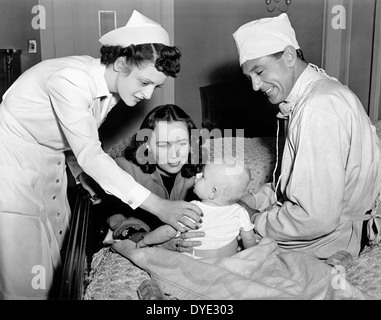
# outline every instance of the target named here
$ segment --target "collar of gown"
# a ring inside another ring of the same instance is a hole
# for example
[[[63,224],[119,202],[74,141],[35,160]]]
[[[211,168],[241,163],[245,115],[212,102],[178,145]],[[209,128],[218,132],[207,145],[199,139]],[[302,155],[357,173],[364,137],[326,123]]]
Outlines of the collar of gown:
[[[302,73],[297,80],[292,89],[289,95],[285,101],[279,104],[279,112],[277,115],[278,118],[286,119],[290,115],[296,104],[299,99],[302,95],[305,90],[318,73],[317,67],[313,65],[309,64]]]
[[[91,65],[91,71],[94,77],[97,89],[97,93],[96,98],[99,98],[112,95],[109,90],[104,76],[106,68],[106,66],[102,64],[101,65],[100,58],[96,58],[98,59],[93,59]]]

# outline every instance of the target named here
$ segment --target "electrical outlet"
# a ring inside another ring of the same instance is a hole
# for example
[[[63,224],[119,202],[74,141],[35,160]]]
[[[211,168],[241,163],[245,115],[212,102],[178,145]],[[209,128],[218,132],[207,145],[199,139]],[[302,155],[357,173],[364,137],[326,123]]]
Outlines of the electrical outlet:
[[[28,53],[37,53],[37,41],[35,40],[28,40]]]

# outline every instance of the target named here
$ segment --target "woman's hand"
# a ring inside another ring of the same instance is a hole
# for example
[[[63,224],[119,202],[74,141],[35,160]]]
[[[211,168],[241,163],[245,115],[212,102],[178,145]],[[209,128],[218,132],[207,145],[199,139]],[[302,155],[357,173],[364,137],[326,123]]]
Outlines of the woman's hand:
[[[81,172],[78,176],[78,178],[82,185],[85,190],[89,192],[91,202],[95,205],[96,204],[98,204],[102,202],[101,194],[102,194],[101,190],[102,190],[100,186],[88,175],[84,172]]]
[[[158,217],[163,222],[170,225],[180,232],[185,232],[191,229],[197,229],[201,226],[202,220],[200,216],[203,216],[202,210],[196,205],[192,203],[180,200],[178,201],[165,200],[152,193],[151,193],[149,197],[144,201],[140,207],[150,212]]]
[[[203,232],[194,231],[190,232],[185,232],[180,234],[180,237],[174,238],[162,244],[156,246],[162,248],[169,250],[181,252],[192,252],[194,247],[200,246],[203,243],[200,241],[193,241],[190,239],[197,237],[204,237],[205,233]]]

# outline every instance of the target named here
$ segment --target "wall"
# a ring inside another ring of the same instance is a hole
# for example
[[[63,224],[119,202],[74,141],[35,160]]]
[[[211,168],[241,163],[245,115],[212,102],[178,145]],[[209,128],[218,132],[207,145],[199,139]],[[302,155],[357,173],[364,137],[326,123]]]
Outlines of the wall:
[[[47,8],[47,29],[42,31],[42,40],[44,44],[43,59],[73,55],[88,55],[99,58],[101,45],[99,40],[98,10],[116,11],[116,28],[125,26],[134,9],[145,15],[149,18],[162,24],[172,38],[171,29],[172,16],[168,19],[168,12],[172,13],[171,8],[172,0],[64,0],[39,0],[40,4]],[[165,102],[174,103],[174,84],[172,79],[168,79],[160,90],[156,90],[150,100],[141,102],[133,108],[129,108],[122,102],[118,103],[116,107],[112,110],[106,120],[102,125],[99,131],[104,148],[107,149],[117,141],[126,136],[131,135],[137,131],[146,113],[156,106]]]
[[[2,49],[13,48],[22,50],[21,57],[21,73],[35,64],[41,61],[40,38],[40,31],[33,29],[31,22],[33,18],[36,14],[32,13],[32,7],[38,4],[38,0],[0,0],[0,48]],[[37,40],[37,53],[28,53],[28,39],[33,39]]]
[[[201,109],[199,87],[222,81],[232,81],[243,78],[238,62],[238,56],[232,34],[239,26],[247,22],[261,17],[278,15],[278,12],[268,13],[263,0],[174,0],[174,44],[182,49],[182,69],[175,81],[174,101],[188,112],[199,127],[201,123]],[[16,46],[23,49],[22,60],[24,70],[41,60],[40,37],[39,30],[32,29],[31,24],[32,17],[31,8],[36,4],[42,4],[46,9],[47,26],[45,30],[41,30],[42,52],[42,59],[73,54],[86,54],[99,56],[98,29],[98,10],[117,10],[117,27],[124,26],[132,9],[150,11],[148,16],[154,19],[157,11],[163,10],[160,4],[166,1],[154,0],[64,0],[0,0],[5,10],[0,10],[2,31],[0,37],[1,46]],[[324,0],[293,0],[289,12],[290,18],[298,35],[298,39],[308,60],[319,65],[321,60],[323,6]],[[140,122],[145,112],[153,107],[142,105],[132,108],[119,107],[109,116],[104,125],[106,146],[120,137],[136,130],[136,123]],[[38,54],[26,54],[27,39],[36,38],[38,42]],[[155,106],[160,99],[152,99],[151,104]],[[109,137],[111,130],[116,130],[113,137]]]
[[[227,82],[242,79],[241,70],[238,61],[238,55],[232,35],[242,24],[263,17],[279,16],[279,12],[268,13],[266,8],[265,1],[259,0],[174,0],[174,17],[175,43],[182,51],[182,68],[180,74],[175,82],[175,100],[177,104],[185,109],[195,121],[196,125],[201,126],[201,108],[199,87],[218,82]],[[306,59],[317,65],[321,64],[324,0],[293,0],[288,13],[290,19],[297,34],[298,41],[303,50]]]
[[[140,0],[129,1],[117,0],[64,0],[39,0],[41,5],[45,6],[47,13],[47,25],[46,29],[41,31],[43,46],[43,59],[47,59],[72,55],[89,55],[96,58],[100,56],[100,51],[101,45],[98,40],[99,36],[98,11],[103,10],[116,11],[116,27],[119,28],[125,25],[134,9],[140,10]],[[105,148],[106,149],[124,136],[129,135],[136,131],[141,120],[144,114],[144,105],[141,103],[134,108],[128,108],[124,103],[119,103],[111,112],[99,131],[100,136]]]
[[[97,56],[99,51],[97,10],[117,10],[117,27],[126,24],[129,13],[134,9],[149,11],[148,16],[154,18],[163,9],[161,4],[166,1],[156,0],[23,0],[0,0],[0,48],[12,47],[22,49],[21,66],[22,72],[42,60],[67,54],[88,54]],[[183,56],[182,61],[182,70],[175,82],[175,102],[186,110],[200,127],[201,121],[201,109],[199,87],[218,82],[242,79],[241,71],[238,65],[238,56],[232,34],[239,26],[249,21],[266,16],[276,16],[278,12],[268,13],[263,0],[174,0],[174,43],[181,48]],[[369,96],[369,74],[371,67],[371,30],[374,20],[372,16],[374,0],[354,0],[352,33],[349,78],[349,85],[355,92],[366,107]],[[306,57],[312,63],[321,65],[324,0],[293,0],[288,13]],[[136,108],[123,108],[122,116],[114,115],[115,122],[108,121],[110,127],[124,119],[129,119],[126,125],[130,128],[142,118],[145,111],[153,107],[140,106]],[[43,30],[32,29],[31,20],[36,15],[31,12],[33,5],[42,4],[46,9],[47,28]],[[32,55],[27,52],[27,39],[36,39],[38,52]],[[129,130],[121,129],[117,134],[117,138],[134,129]],[[158,104],[153,100],[152,105]],[[56,40],[55,33],[59,36]]]

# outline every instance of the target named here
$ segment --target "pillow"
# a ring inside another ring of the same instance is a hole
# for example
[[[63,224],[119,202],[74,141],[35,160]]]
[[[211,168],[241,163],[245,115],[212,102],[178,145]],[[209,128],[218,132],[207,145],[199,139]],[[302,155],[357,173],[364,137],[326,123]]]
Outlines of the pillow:
[[[116,143],[109,149],[108,149],[107,153],[114,159],[117,157],[122,156],[125,149],[129,144],[131,140],[130,136],[126,138],[120,140]]]
[[[381,137],[381,120],[375,120],[377,121],[372,121],[372,124],[375,126],[377,135],[380,139]]]
[[[244,160],[245,164],[250,168],[252,180],[249,185],[249,189],[251,189],[255,192],[265,183],[272,181],[272,174],[275,166],[276,158],[276,137],[257,137],[253,138],[235,137],[226,137],[224,138],[207,139],[203,147],[208,156],[211,161],[216,157],[223,156],[229,156],[238,157],[238,160]],[[124,150],[130,142],[130,138],[126,138],[119,141],[108,150],[108,154],[113,158],[123,155]],[[284,142],[284,138],[279,138],[279,159],[281,159],[281,153],[283,149]]]
[[[252,189],[255,193],[265,183],[272,181],[272,176],[276,161],[276,137],[262,137],[248,138],[238,137],[236,138],[226,137],[207,140],[204,146],[205,150],[203,152],[207,152],[211,162],[216,157],[234,157],[244,162],[250,169],[252,180],[249,185],[249,189]],[[284,138],[279,138],[279,159],[281,159],[284,142]]]

